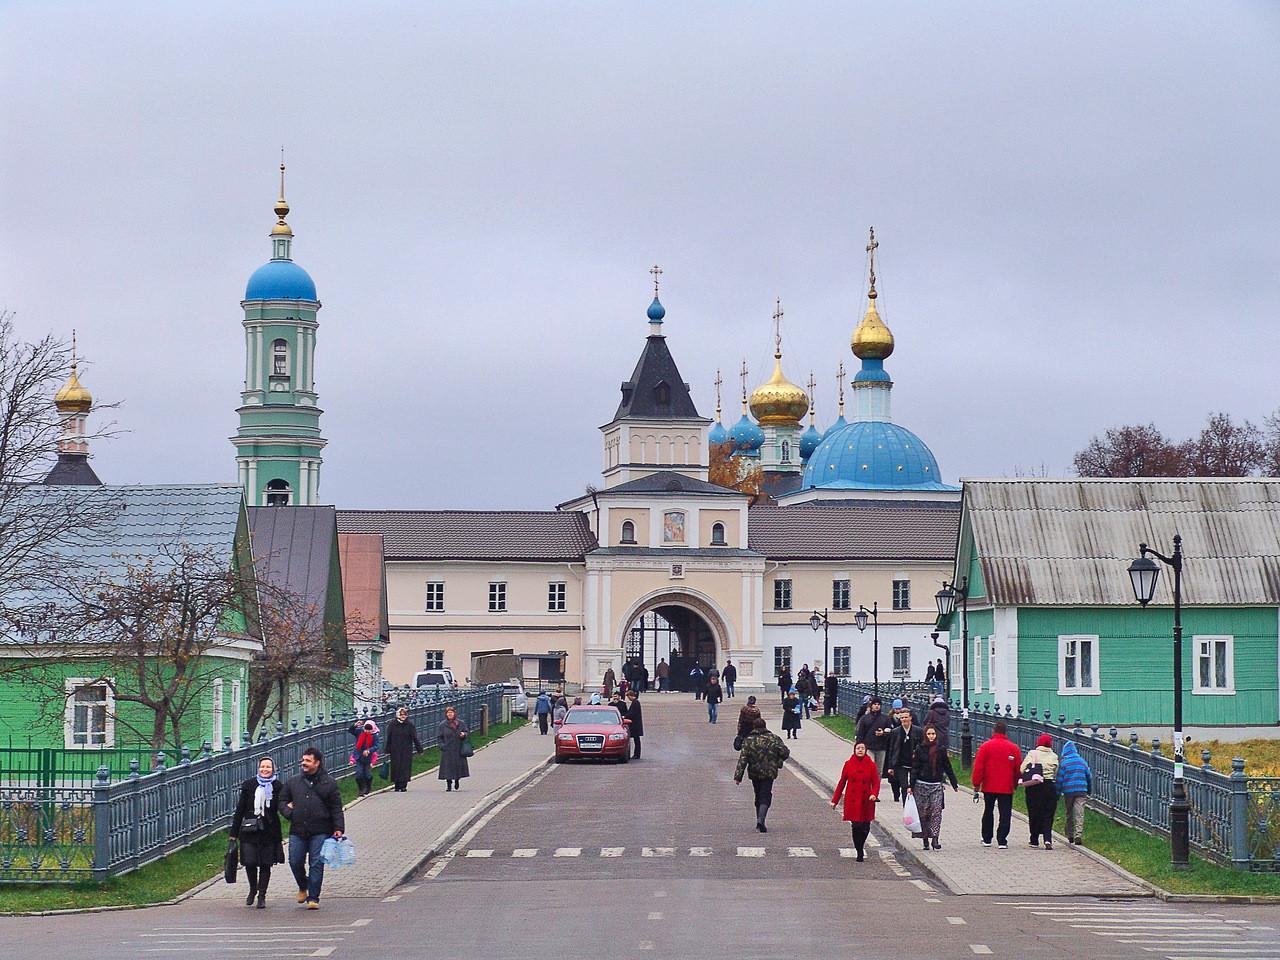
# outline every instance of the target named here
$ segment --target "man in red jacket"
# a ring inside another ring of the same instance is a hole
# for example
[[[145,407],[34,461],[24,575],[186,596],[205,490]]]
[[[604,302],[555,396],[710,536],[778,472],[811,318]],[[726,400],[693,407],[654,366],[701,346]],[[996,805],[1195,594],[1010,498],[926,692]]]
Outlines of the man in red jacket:
[[[991,847],[993,831],[993,807],[999,806],[999,824],[995,834],[999,849],[1006,849],[1011,823],[1012,795],[1019,778],[1021,755],[1018,746],[1008,739],[1006,723],[1002,720],[995,723],[993,737],[979,748],[972,769],[972,782],[975,792],[982,791],[985,804],[981,822],[982,844],[986,847]]]

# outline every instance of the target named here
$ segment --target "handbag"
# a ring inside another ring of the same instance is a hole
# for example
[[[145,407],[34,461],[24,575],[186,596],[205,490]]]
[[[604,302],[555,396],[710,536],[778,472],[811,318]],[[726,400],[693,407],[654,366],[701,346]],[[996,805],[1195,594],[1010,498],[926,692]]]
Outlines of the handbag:
[[[733,747],[735,751],[741,751],[743,744],[743,738],[740,734],[734,737],[733,743]]]
[[[235,884],[238,867],[238,846],[236,840],[232,839],[229,843],[224,859],[224,879],[227,884]]]
[[[461,739],[460,748],[460,756],[463,758],[469,758],[473,756],[475,751],[470,739],[465,737]]]
[[[255,834],[265,830],[265,822],[263,817],[257,816],[244,817],[241,823],[240,830],[240,835],[249,834]]]

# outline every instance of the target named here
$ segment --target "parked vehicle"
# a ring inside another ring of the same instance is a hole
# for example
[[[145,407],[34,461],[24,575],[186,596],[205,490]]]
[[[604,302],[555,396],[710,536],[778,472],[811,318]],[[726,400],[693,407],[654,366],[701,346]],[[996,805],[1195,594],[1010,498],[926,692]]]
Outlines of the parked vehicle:
[[[567,757],[611,757],[622,763],[627,763],[630,757],[629,730],[630,721],[621,718],[618,710],[610,706],[574,706],[569,709],[562,723],[556,727],[555,740],[555,763],[562,763]]]
[[[527,719],[529,715],[529,705],[527,695],[519,681],[511,681],[503,684],[503,696],[510,701],[512,715],[520,716]]]
[[[420,670],[414,675],[413,688],[417,688],[429,686],[436,686],[453,687],[456,681],[453,671],[449,668]]]

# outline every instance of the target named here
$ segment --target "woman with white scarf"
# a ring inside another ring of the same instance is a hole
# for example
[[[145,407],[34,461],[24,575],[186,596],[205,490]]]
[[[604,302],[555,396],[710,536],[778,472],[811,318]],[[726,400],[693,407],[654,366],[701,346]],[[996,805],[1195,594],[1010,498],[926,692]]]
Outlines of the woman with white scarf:
[[[257,775],[248,779],[242,784],[230,831],[231,838],[239,840],[239,857],[249,883],[249,892],[244,904],[263,910],[273,864],[285,863],[278,807],[279,792],[274,763],[271,758],[264,757],[259,762]]]

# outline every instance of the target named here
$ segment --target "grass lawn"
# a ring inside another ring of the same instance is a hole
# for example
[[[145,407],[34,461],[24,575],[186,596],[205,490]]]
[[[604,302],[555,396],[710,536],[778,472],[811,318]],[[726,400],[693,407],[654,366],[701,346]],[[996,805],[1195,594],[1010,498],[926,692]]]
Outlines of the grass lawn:
[[[139,906],[171,900],[222,870],[229,835],[224,830],[131,873],[101,883],[47,884],[17,884],[0,886],[0,914],[110,906]],[[478,748],[524,725],[528,721],[517,718],[508,724],[492,724],[488,736],[474,735],[474,745]],[[414,757],[413,771],[415,775],[435,768],[438,764],[438,750],[433,747]],[[354,778],[347,777],[338,782],[345,806],[357,796]],[[375,790],[385,787],[390,790],[390,783],[375,776]]]
[[[1252,873],[1239,871],[1204,860],[1192,853],[1190,869],[1176,871],[1171,868],[1169,841],[1119,823],[1102,813],[1088,808],[1086,812],[1084,836],[1085,846],[1141,878],[1172,893],[1263,896],[1280,896],[1280,874]],[[845,716],[818,718],[820,723],[841,737],[852,740],[856,726]],[[1064,829],[1065,809],[1059,804],[1054,829],[1062,835]],[[1014,797],[1015,809],[1026,814],[1025,794],[1019,790]],[[1019,824],[1015,823],[1011,842],[1025,842],[1025,833],[1018,834]],[[968,778],[957,770],[963,783]],[[1224,749],[1243,746],[1227,744]],[[1268,745],[1272,741],[1258,741]]]

